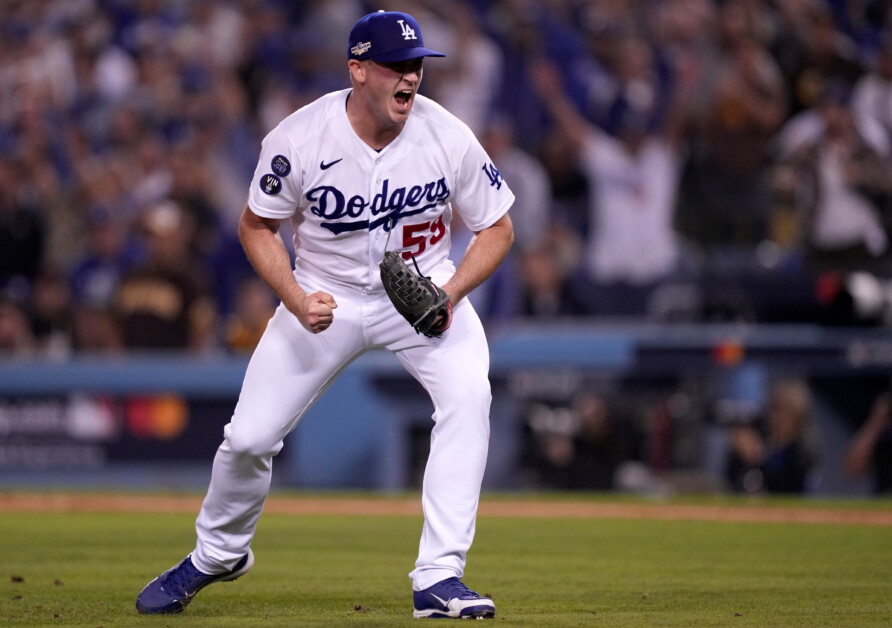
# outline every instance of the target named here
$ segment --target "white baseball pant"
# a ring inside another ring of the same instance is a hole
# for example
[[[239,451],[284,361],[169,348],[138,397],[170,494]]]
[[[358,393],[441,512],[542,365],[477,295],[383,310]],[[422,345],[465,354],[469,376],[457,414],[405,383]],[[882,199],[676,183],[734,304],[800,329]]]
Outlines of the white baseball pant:
[[[479,496],[488,450],[491,391],[488,377],[489,352],[482,324],[467,298],[455,307],[451,327],[441,339],[431,339],[419,334],[396,312],[383,290],[365,293],[329,287],[315,287],[332,293],[338,304],[331,327],[314,335],[280,304],[249,363],[236,408],[214,460],[211,483],[196,522],[197,544],[191,560],[199,570],[211,574],[231,570],[248,549],[269,490],[273,457],[281,450],[285,436],[295,428],[303,415],[352,361],[369,350],[389,349],[430,394],[434,407],[430,453],[424,474],[422,496],[424,522],[415,569],[410,574],[414,590],[422,590],[446,578],[463,576],[466,554],[473,540]]]

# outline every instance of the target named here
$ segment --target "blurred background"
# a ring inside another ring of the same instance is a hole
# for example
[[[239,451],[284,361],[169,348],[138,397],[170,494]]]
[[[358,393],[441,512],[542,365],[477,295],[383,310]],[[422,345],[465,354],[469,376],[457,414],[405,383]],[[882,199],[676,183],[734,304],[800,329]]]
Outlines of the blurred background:
[[[393,0],[380,6],[356,0],[3,0],[0,4],[0,485],[204,487],[249,356],[277,302],[250,268],[235,235],[263,136],[283,118],[324,93],[347,87],[346,36],[358,17],[380,8],[410,12],[421,22],[426,45],[449,56],[428,60],[421,92],[446,106],[472,128],[517,196],[512,213],[517,243],[497,274],[470,297],[488,328],[492,352],[493,436],[485,489],[522,491],[591,490],[657,495],[713,493],[867,496],[892,491],[892,244],[892,3],[887,0]],[[387,354],[362,357],[310,412],[277,459],[275,481],[281,487],[416,489],[426,456],[431,406],[421,390]],[[451,244],[459,260],[471,235],[457,223]]]

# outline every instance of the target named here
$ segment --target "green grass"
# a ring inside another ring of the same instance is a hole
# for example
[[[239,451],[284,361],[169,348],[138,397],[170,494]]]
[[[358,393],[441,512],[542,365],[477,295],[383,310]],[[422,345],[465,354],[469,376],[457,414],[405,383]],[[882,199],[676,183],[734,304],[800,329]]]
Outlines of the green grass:
[[[498,617],[489,625],[577,626],[892,626],[892,527],[847,525],[519,518],[481,517],[464,581],[494,598]],[[147,581],[182,558],[194,544],[193,515],[150,514],[4,513],[0,513],[0,626],[240,626],[419,626],[411,617],[411,591],[407,573],[412,569],[421,525],[420,517],[263,515],[253,547],[258,561],[251,573],[234,583],[218,584],[204,590],[181,616],[142,617],[135,614],[134,598]]]

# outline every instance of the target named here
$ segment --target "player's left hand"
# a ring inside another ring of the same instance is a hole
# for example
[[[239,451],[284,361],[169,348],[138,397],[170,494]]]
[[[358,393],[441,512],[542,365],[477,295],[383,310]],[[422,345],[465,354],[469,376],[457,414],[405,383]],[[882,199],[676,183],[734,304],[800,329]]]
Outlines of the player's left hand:
[[[434,284],[429,277],[421,275],[416,261],[412,258],[418,273],[412,273],[397,251],[387,251],[379,266],[381,279],[386,293],[396,309],[412,326],[416,332],[432,338],[440,338],[449,327],[452,319],[452,306],[449,295],[441,288]]]

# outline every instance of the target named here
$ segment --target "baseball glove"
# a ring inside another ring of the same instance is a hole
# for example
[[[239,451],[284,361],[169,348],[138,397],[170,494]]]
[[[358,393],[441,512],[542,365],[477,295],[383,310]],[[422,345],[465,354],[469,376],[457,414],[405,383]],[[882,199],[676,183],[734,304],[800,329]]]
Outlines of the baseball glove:
[[[416,261],[412,258],[417,273],[412,271],[403,260],[398,252],[388,250],[379,265],[381,279],[386,292],[395,308],[412,326],[417,332],[429,337],[440,337],[450,327],[452,316],[452,306],[447,294],[427,277],[421,274]]]

